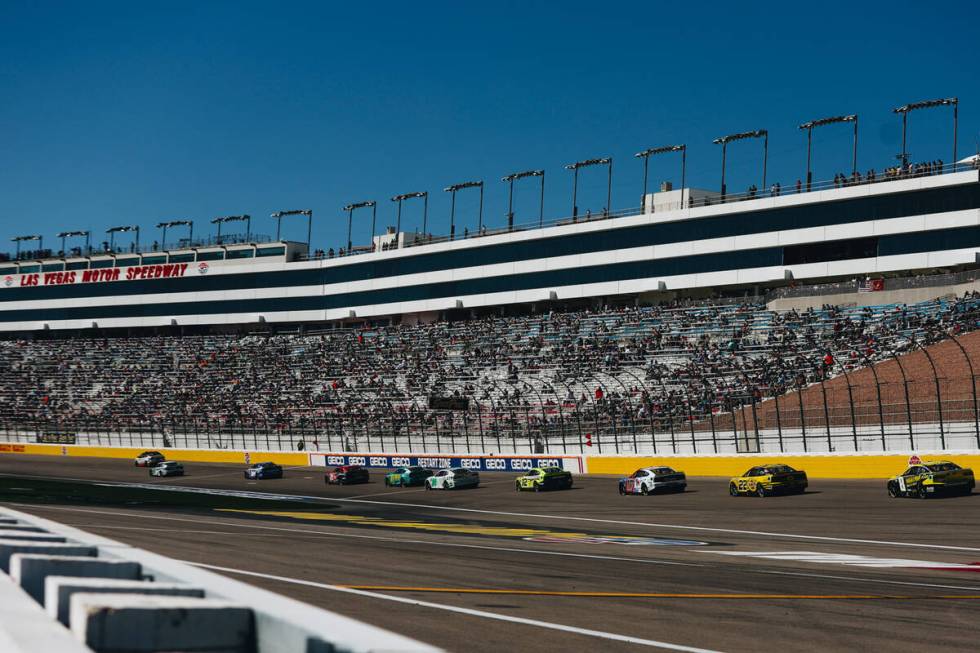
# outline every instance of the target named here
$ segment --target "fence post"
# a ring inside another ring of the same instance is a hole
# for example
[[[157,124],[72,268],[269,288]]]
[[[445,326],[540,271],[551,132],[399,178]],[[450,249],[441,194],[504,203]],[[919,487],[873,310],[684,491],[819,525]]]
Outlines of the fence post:
[[[805,415],[803,401],[803,385],[798,380],[797,387],[797,393],[799,404],[799,408],[801,424],[801,433],[804,452],[808,452],[805,422]]]
[[[901,374],[903,382],[904,391],[907,413],[907,419],[909,439],[909,444],[911,449],[915,448],[912,420],[911,410],[907,377],[899,358],[892,350],[889,355],[894,359],[897,364]]]
[[[779,404],[779,399],[781,392],[777,392],[774,396],[775,413],[777,425],[777,434],[780,452],[785,452],[781,420],[781,416]]]
[[[937,398],[937,412],[939,421],[940,439],[940,444],[942,449],[946,448],[944,427],[943,422],[942,401],[940,391],[940,386],[938,378],[938,372],[933,360],[926,348],[919,343],[915,343],[927,359],[934,374],[934,380]]]
[[[881,395],[881,385],[877,374],[875,362],[870,361],[866,354],[862,353],[866,365],[870,370],[874,378],[875,382],[876,395],[878,407],[882,451],[887,450],[886,436],[885,431],[885,424],[883,414],[883,405]]]
[[[692,404],[690,393],[686,390],[685,392],[688,405],[688,415],[691,437],[692,450],[696,455],[697,451],[697,445],[694,425],[693,402]]]
[[[857,452],[859,447],[856,426],[856,417],[852,389],[849,376],[843,363],[839,363],[842,372],[845,377],[847,388],[849,401],[849,405],[852,424],[852,434],[855,453]]]
[[[973,403],[974,408],[973,412],[975,420],[975,436],[978,448],[980,448],[980,408],[978,408],[978,400],[976,386],[976,377],[971,359],[955,334],[951,339],[961,351],[967,363],[970,372]]]
[[[834,450],[832,438],[827,395],[824,380],[821,376],[819,380],[822,392],[822,396],[825,419],[827,437],[828,451],[831,452]]]

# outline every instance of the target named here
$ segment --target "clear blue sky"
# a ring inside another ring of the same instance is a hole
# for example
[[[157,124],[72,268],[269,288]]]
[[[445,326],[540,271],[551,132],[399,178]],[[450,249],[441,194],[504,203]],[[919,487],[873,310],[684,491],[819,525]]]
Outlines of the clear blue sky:
[[[546,215],[556,217],[570,213],[571,176],[563,164],[596,156],[614,156],[613,209],[639,205],[641,166],[632,153],[650,146],[687,142],[690,185],[717,189],[720,169],[719,135],[760,128],[770,129],[769,179],[789,185],[804,174],[805,139],[796,126],[805,120],[846,113],[860,114],[859,167],[883,168],[900,149],[900,122],[890,109],[906,102],[950,96],[960,97],[960,153],[974,153],[980,129],[980,74],[976,37],[980,3],[762,3],[560,2],[425,3],[235,2],[8,2],[0,22],[0,249],[7,249],[11,235],[40,232],[55,246],[54,232],[74,228],[100,233],[113,224],[140,223],[147,242],[157,235],[152,225],[161,220],[192,217],[203,234],[211,217],[246,212],[255,217],[255,231],[274,233],[269,213],[277,209],[314,208],[314,246],[340,246],[346,237],[345,203],[379,199],[379,226],[394,222],[393,194],[429,190],[431,222],[436,233],[448,231],[449,198],[443,186],[472,179],[487,180],[485,218],[491,226],[505,222],[507,194],[501,175],[529,168],[547,169]],[[914,160],[951,159],[950,114],[944,109],[913,114],[909,149]],[[815,177],[825,179],[849,168],[850,132],[842,125],[815,132]],[[729,189],[738,192],[759,179],[761,147],[746,141],[729,148]],[[605,175],[592,169],[580,177],[580,210],[600,210],[605,204]],[[528,182],[517,195],[517,222],[537,216],[537,190]],[[650,182],[678,178],[678,162],[665,156],[654,161]],[[475,224],[476,193],[462,193],[457,207],[460,226]],[[404,226],[421,222],[421,206],[405,205]],[[355,225],[355,241],[367,242],[368,212]],[[306,238],[299,220],[284,231],[291,238]]]

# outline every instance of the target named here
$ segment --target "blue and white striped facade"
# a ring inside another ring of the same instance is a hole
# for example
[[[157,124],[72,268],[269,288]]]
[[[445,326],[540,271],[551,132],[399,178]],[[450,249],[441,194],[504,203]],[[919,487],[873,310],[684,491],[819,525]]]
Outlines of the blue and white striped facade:
[[[28,332],[43,329],[70,329],[240,324],[260,322],[317,322],[377,318],[493,306],[703,288],[742,287],[783,282],[789,276],[798,281],[975,264],[980,247],[980,172],[969,171],[577,223],[325,260],[295,262],[253,259],[211,261],[202,274],[196,261],[190,264],[183,277],[158,277],[151,272],[130,280],[24,286],[21,274],[0,274],[0,331]]]

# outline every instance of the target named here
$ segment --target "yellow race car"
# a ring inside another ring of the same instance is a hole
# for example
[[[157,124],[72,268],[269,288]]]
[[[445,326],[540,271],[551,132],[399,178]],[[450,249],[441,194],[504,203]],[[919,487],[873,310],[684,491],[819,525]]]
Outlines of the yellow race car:
[[[971,494],[975,486],[975,479],[972,469],[961,467],[955,463],[947,461],[920,462],[909,461],[913,463],[901,474],[888,480],[887,490],[890,497],[915,497],[924,499],[932,495],[944,493],[949,494]]]
[[[530,470],[524,475],[516,478],[516,489],[519,493],[524,490],[531,490],[537,492],[544,490],[570,489],[573,484],[572,473],[557,467],[538,467]]]
[[[731,479],[729,489],[730,496],[751,495],[762,497],[778,494],[803,494],[807,487],[808,481],[805,471],[796,470],[786,464],[769,464],[751,468],[744,475]]]

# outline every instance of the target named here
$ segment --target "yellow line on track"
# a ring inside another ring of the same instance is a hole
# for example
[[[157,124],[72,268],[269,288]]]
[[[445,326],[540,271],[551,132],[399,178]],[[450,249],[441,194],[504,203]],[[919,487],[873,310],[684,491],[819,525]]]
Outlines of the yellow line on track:
[[[561,591],[478,588],[454,588],[368,585],[338,585],[345,588],[368,591],[473,594],[571,597],[594,598],[648,598],[671,599],[695,599],[786,600],[913,600],[932,599],[955,600],[980,600],[980,595],[888,595],[842,594],[838,595],[810,594],[756,594],[706,593],[650,593],[616,592]]]

